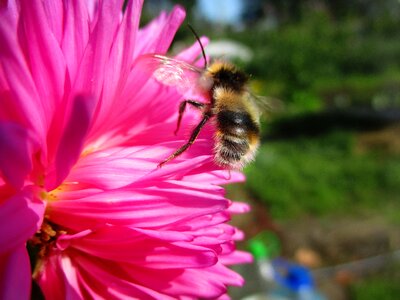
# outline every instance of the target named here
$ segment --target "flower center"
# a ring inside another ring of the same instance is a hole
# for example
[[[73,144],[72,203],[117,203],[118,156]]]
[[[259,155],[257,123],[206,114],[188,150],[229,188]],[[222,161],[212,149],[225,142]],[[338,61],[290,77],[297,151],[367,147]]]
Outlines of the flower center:
[[[56,241],[59,236],[66,233],[66,231],[61,229],[60,226],[50,222],[47,218],[45,218],[40,229],[36,233],[27,243],[27,249],[29,254],[31,265],[32,273],[32,277],[35,278],[39,274],[43,267],[46,260],[51,254],[54,250]]]

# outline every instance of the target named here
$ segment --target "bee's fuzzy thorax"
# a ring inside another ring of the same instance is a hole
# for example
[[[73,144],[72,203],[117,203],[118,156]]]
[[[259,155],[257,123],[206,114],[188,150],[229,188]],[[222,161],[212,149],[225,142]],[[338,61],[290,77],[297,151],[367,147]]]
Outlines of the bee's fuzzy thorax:
[[[216,61],[209,66],[206,71],[213,79],[214,83],[212,89],[220,87],[226,87],[231,89],[236,92],[242,92],[246,87],[248,80],[248,76],[242,71],[238,69],[232,64],[228,62]]]

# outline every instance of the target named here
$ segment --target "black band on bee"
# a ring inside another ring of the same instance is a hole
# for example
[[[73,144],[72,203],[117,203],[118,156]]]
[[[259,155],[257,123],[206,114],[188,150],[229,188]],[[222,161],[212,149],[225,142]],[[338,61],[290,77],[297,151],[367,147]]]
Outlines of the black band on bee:
[[[227,132],[235,136],[241,136],[242,131],[244,135],[247,132],[258,133],[259,129],[258,125],[254,122],[249,114],[245,112],[234,111],[226,110],[222,110],[217,115],[217,120],[219,127],[222,131]]]
[[[213,88],[222,86],[233,90],[238,92],[243,90],[248,80],[248,76],[243,72],[239,70],[235,69],[227,68],[221,68],[214,74],[213,75],[214,83]]]

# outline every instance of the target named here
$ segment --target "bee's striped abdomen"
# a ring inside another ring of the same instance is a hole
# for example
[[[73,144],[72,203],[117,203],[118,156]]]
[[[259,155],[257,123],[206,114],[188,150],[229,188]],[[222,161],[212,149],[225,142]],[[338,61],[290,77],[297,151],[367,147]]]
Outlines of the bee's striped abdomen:
[[[217,129],[218,129],[216,137],[217,141],[215,151],[216,161],[218,164],[236,168],[240,168],[247,162],[253,158],[253,152],[254,145],[251,144],[256,140],[258,145],[259,126],[255,123],[247,112],[241,111],[222,110],[216,115],[217,123]],[[258,137],[255,140],[254,137]]]

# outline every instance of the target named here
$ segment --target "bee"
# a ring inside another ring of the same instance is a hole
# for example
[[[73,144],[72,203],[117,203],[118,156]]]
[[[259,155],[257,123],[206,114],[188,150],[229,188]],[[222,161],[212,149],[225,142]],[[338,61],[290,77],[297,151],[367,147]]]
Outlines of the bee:
[[[154,54],[146,55],[142,58],[148,70],[151,70],[154,78],[163,84],[184,89],[193,85],[204,94],[207,95],[208,102],[204,103],[193,99],[186,99],[180,103],[175,135],[178,132],[185,109],[189,105],[199,110],[202,115],[200,122],[194,127],[187,142],[164,160],[157,165],[160,167],[182,154],[194,143],[204,125],[212,119],[216,129],[214,137],[215,142],[214,149],[214,160],[216,164],[225,168],[240,170],[248,163],[253,160],[260,141],[260,131],[259,112],[254,95],[250,92],[248,84],[249,77],[232,63],[223,61],[215,61],[208,65],[203,45],[194,30],[189,26],[200,45],[204,62],[204,68],[199,68],[186,62],[160,55]]]

